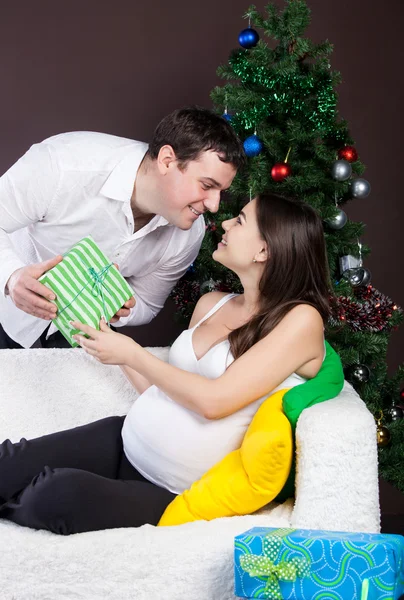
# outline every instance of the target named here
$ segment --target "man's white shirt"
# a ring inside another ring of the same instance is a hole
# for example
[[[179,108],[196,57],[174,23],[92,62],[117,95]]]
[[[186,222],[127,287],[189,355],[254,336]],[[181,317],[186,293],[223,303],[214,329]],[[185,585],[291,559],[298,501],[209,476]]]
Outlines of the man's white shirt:
[[[75,243],[90,234],[110,260],[118,264],[121,272],[135,291],[136,304],[128,317],[120,319],[115,325],[141,325],[149,322],[158,314],[171,290],[197,256],[205,233],[205,223],[202,216],[197,219],[189,230],[182,230],[170,224],[161,216],[157,215],[145,226],[134,233],[134,220],[130,203],[137,172],[147,150],[148,144],[106,134],[91,132],[73,132],[55,136],[34,145],[0,179],[0,322],[8,335],[23,347],[30,347],[46,328],[50,322],[29,315],[16,307],[5,291],[6,282],[15,270],[29,264],[37,263],[67,252]]]

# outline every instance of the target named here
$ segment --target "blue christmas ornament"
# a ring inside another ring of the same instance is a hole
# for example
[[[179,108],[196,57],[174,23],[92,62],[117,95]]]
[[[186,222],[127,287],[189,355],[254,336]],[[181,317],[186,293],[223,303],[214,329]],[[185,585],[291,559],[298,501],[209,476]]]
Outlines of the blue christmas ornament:
[[[222,114],[222,117],[229,122],[231,122],[232,118],[233,117],[226,112]]]
[[[257,45],[259,39],[259,35],[256,30],[249,27],[241,31],[238,38],[240,45],[244,48],[249,49]]]
[[[248,157],[253,157],[259,155],[263,148],[263,145],[261,141],[255,133],[254,135],[250,136],[245,140],[243,144],[245,152]]]

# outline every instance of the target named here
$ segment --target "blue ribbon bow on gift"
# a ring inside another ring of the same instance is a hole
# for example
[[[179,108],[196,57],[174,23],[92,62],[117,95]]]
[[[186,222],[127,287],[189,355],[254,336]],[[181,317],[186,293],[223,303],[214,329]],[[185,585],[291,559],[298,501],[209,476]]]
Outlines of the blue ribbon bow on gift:
[[[308,576],[310,571],[310,563],[306,558],[300,557],[294,557],[290,559],[281,561],[275,564],[282,544],[281,530],[276,530],[278,532],[269,534],[263,539],[263,555],[243,555],[240,559],[240,565],[251,577],[268,577],[261,597],[273,600],[284,600],[281,591],[279,581],[295,582],[298,577],[302,578]]]

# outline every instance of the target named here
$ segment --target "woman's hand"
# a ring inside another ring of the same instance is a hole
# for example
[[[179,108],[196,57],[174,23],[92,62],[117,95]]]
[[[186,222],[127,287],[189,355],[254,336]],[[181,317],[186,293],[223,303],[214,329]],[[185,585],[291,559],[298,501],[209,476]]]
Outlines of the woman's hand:
[[[129,356],[135,344],[134,340],[125,335],[114,332],[109,328],[104,319],[101,318],[99,331],[92,327],[76,321],[71,321],[71,325],[88,335],[89,338],[79,334],[74,335],[73,337],[87,353],[91,355],[104,364],[123,365],[127,364]]]

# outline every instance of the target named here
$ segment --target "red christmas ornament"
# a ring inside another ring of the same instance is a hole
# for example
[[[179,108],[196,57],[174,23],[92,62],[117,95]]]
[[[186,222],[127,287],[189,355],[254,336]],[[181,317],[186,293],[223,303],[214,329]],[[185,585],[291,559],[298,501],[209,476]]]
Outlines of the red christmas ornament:
[[[338,151],[338,158],[341,160],[345,160],[351,163],[351,162],[355,162],[358,158],[358,154],[355,148],[355,147],[347,145]]]
[[[290,176],[292,172],[291,167],[287,162],[280,162],[275,164],[272,168],[271,173],[273,180],[277,182],[281,182],[285,179]]]

